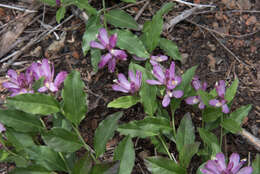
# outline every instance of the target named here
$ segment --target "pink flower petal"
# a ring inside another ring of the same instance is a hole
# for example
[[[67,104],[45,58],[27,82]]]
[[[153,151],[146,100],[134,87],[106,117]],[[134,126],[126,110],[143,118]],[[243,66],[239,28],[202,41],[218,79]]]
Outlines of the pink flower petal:
[[[201,109],[204,109],[205,108],[205,104],[201,101],[198,106],[200,110]]]
[[[216,99],[213,99],[209,101],[209,105],[216,107],[220,107],[221,105],[220,101]]]
[[[210,160],[204,165],[206,166],[204,166],[206,170],[213,173],[214,174],[220,174],[222,173],[218,170],[216,162],[212,160]]]
[[[126,60],[127,56],[127,53],[126,55],[125,51],[117,49],[112,49],[110,52],[113,56],[117,58],[122,60]]]
[[[162,103],[163,107],[167,107],[170,103],[170,96],[167,94],[166,94],[163,99]]]
[[[103,49],[101,50],[106,49],[104,48],[106,47],[101,44],[95,41],[91,41],[90,44],[91,47],[94,48]]]
[[[199,101],[197,97],[198,96],[192,96],[190,97],[189,97],[186,99],[185,100],[186,103],[190,105],[193,105],[198,103]]]
[[[226,114],[229,113],[229,109],[227,105],[228,104],[224,104],[223,106],[222,104],[222,112]]]
[[[218,96],[222,97],[223,99],[225,95],[225,81],[224,80],[220,80],[220,81],[216,83],[215,87],[218,94]]]
[[[146,80],[147,83],[151,85],[162,85],[164,84],[160,82],[155,80]]]
[[[131,88],[130,82],[128,81],[124,75],[125,74],[119,73],[118,76],[118,81],[119,85],[125,88],[126,89],[130,90]]]
[[[114,34],[110,36],[109,40],[109,44],[111,48],[114,48],[116,46],[117,40],[117,34]]]
[[[237,171],[233,171],[236,169],[240,162],[240,158],[239,154],[235,153],[232,153],[229,159],[229,162],[227,168],[231,171],[233,172],[231,173],[236,173],[240,168],[241,166],[237,169]]]
[[[218,164],[217,165],[219,171],[224,171],[226,168],[225,157],[223,153],[217,153],[216,156],[216,160],[214,161]]]
[[[183,95],[184,94],[182,90],[176,90],[172,92],[174,97],[177,98],[181,98]]]
[[[240,171],[235,174],[252,174],[253,170],[253,168],[249,166],[250,167],[245,167],[239,170]]]
[[[40,88],[39,87],[38,92],[42,93],[48,91],[48,88],[45,86],[44,86]]]
[[[102,55],[101,58],[101,60],[98,65],[99,68],[103,68],[108,62],[112,57],[113,56],[109,53],[105,54],[107,55]]]
[[[121,86],[114,84],[113,86],[112,84],[112,89],[116,91],[124,92],[125,93],[129,93],[129,90],[126,89]]]
[[[157,65],[153,67],[153,74],[157,79],[158,80],[162,83],[164,83],[165,77],[165,75],[162,69],[159,65]]]
[[[113,58],[109,60],[111,61],[108,62],[108,69],[110,73],[114,72],[115,70],[116,64],[116,60],[117,59]]]
[[[62,71],[58,73],[54,81],[54,84],[58,89],[61,84],[61,82],[62,84],[65,79],[66,79],[67,75],[67,72],[63,71]]]
[[[3,82],[2,85],[3,87],[8,89],[9,88],[13,88],[17,89],[21,88],[17,85],[13,83],[9,82]]]
[[[101,28],[99,31],[98,40],[99,38],[99,40],[102,44],[103,45],[107,45],[105,46],[109,45],[109,40],[107,32],[105,28]]]
[[[145,58],[138,57],[134,55],[133,55],[133,58],[138,61],[145,61],[147,59]]]
[[[2,123],[0,123],[0,133],[4,132],[5,130],[6,132],[6,129]]]
[[[50,65],[48,61],[48,59],[43,59],[42,61],[41,70],[44,72],[42,72],[46,78],[47,81],[52,81],[52,73]]]

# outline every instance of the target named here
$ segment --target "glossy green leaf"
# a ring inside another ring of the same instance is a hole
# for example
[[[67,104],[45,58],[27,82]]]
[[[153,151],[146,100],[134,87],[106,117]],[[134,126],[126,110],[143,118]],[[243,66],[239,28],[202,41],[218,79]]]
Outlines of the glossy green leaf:
[[[160,48],[165,51],[166,54],[172,58],[174,59],[172,60],[177,60],[181,61],[182,59],[182,58],[177,45],[172,41],[167,39],[161,38],[160,37],[159,44]]]
[[[182,166],[185,168],[189,168],[188,167],[192,158],[198,151],[200,143],[198,142],[196,142],[192,144],[184,144],[184,146],[183,146],[179,156],[180,164]]]
[[[145,58],[149,58],[150,56],[148,52],[146,51],[145,47],[140,39],[135,35],[129,31],[127,30],[115,30],[118,36],[117,42],[117,46],[121,49],[126,50],[131,54],[135,55],[139,57]]]
[[[93,68],[94,73],[97,73],[98,71],[98,63],[100,62],[101,58],[101,51],[98,49],[91,49],[91,64]]]
[[[56,20],[59,24],[60,22],[64,17],[66,12],[66,8],[63,6],[59,8],[56,13]]]
[[[21,132],[27,133],[28,132],[38,132],[43,129],[43,127],[41,121],[33,115],[25,113],[21,111],[15,110],[0,110],[0,122],[7,126],[7,127],[11,127],[15,130]]]
[[[60,110],[58,101],[53,97],[45,94],[23,94],[8,98],[7,101],[8,105],[13,107],[19,110],[21,110],[28,113],[35,114],[49,115],[50,114],[59,112]]]
[[[85,10],[88,14],[93,15],[97,15],[97,10],[91,6],[88,2],[89,1],[83,0],[77,0],[73,2],[76,6],[82,10]]]
[[[28,134],[23,133],[15,131],[11,129],[8,129],[5,133],[6,137],[8,140],[8,142],[11,142],[12,146],[14,146],[17,152],[18,151],[22,150],[26,147],[30,147],[35,145],[35,144],[32,137]]]
[[[184,95],[183,98],[188,96],[185,96],[188,94],[191,89],[190,86],[192,79],[194,76],[197,66],[194,66],[190,68],[182,75],[182,81],[180,85],[175,88],[177,90],[182,90],[184,91]]]
[[[86,94],[83,89],[84,89],[84,83],[81,79],[80,77],[80,73],[76,71],[72,71],[67,77],[64,82],[64,88],[62,91],[62,97],[64,101],[63,109],[65,117],[73,123],[77,125],[84,119],[87,111],[86,98]]]
[[[90,173],[91,174],[118,174],[119,164],[119,162],[112,162],[108,163],[105,163],[97,164],[94,166],[93,167]]]
[[[260,168],[260,154],[258,154],[260,153],[256,154],[256,158],[254,160],[252,164],[253,169],[253,173],[251,174],[259,174]]]
[[[245,117],[249,115],[248,114],[250,111],[252,107],[252,106],[250,103],[249,105],[243,106],[237,109],[233,112],[230,114],[230,118],[234,120],[239,124],[241,125]]]
[[[204,109],[202,115],[203,121],[208,122],[213,122],[217,120],[217,119],[223,115],[223,114],[219,108],[208,107]]]
[[[110,10],[109,12],[105,14],[106,19],[108,23],[115,26],[115,27],[126,28],[138,30],[139,28],[137,23],[132,16],[125,12],[125,11],[118,9],[113,9],[115,10]]]
[[[92,166],[92,162],[93,163],[89,153],[88,152],[83,156],[85,157],[80,158],[76,163],[72,171],[72,174],[89,174],[91,170]]]
[[[138,103],[140,100],[141,99],[137,96],[123,96],[121,97],[120,97],[114,100],[109,103],[108,103],[107,107],[110,108],[121,108],[125,109],[129,108],[134,105]]]
[[[172,130],[170,124],[169,120],[163,117],[158,117],[148,116],[150,117],[145,117],[143,120],[133,121],[130,122],[119,126],[117,130],[118,132],[119,130],[120,134],[126,135],[130,135],[132,137],[137,137],[144,138],[158,135],[161,133],[168,133]]]
[[[54,174],[53,172],[49,171],[45,168],[39,165],[34,165],[24,168],[16,168],[13,170],[12,170],[10,174]]]
[[[202,128],[198,128],[199,134],[204,143],[208,145],[211,145],[211,143],[219,144],[218,141],[218,137],[217,139],[216,135]]]
[[[186,170],[178,165],[173,161],[169,159],[161,157],[150,157],[145,159],[145,163],[149,171],[153,174],[186,174]]]
[[[160,40],[160,36],[163,29],[163,19],[162,15],[169,12],[174,5],[173,3],[167,3],[154,15],[151,21],[146,21],[143,27],[141,39],[145,45],[149,53],[153,53],[152,52],[158,45]]]
[[[66,166],[63,159],[61,157],[58,152],[53,151],[52,149],[46,146],[33,146],[35,147],[26,148],[25,150],[27,154],[28,154],[30,159],[36,161],[36,164],[40,165],[44,167],[48,170],[52,171],[54,170],[58,171],[62,171],[66,172],[67,171]]]
[[[114,133],[118,126],[117,124],[118,120],[122,117],[123,113],[121,112],[117,112],[113,114],[112,114],[106,118],[106,119],[101,122],[95,132],[94,141],[94,150],[95,148],[96,156],[98,157],[105,152],[106,146],[107,141],[113,137],[114,135]]]
[[[49,131],[44,133],[42,137],[46,145],[47,145],[54,150],[58,152],[72,152],[76,151],[82,147],[83,145],[80,140],[79,140],[77,135],[65,129],[61,128],[54,128]]]
[[[181,122],[177,131],[176,138],[176,143],[178,152],[181,152],[184,147],[184,145],[189,144],[193,144],[195,140],[194,126],[193,125],[190,114],[188,113],[186,114],[185,114],[181,121]]]
[[[114,152],[114,160],[118,160],[120,161],[120,165],[118,174],[131,174],[132,170],[134,166],[135,160],[135,153],[134,146],[132,140],[130,136],[126,137],[121,141],[117,147]]]
[[[86,28],[84,34],[82,38],[82,48],[84,56],[86,56],[86,55],[90,49],[90,43],[91,41],[96,39],[98,33],[100,28],[102,27],[100,23],[100,17],[95,15],[93,16],[91,16],[88,20],[86,24]],[[92,58],[92,53],[91,56]]]
[[[145,113],[146,113],[151,116],[156,112],[158,106],[157,103],[156,93],[157,89],[156,86],[152,86],[146,83],[146,80],[151,79],[153,79],[153,76],[150,71],[139,65],[138,64],[130,63],[129,68],[129,70],[136,71],[138,71],[137,70],[142,72],[142,81],[141,90],[140,88],[139,94],[141,98],[141,102],[143,105]]]
[[[224,119],[221,123],[221,126],[232,133],[236,134],[237,133],[241,131],[242,129],[239,123],[238,123],[234,120],[230,118],[228,118]]]
[[[226,90],[225,99],[225,101],[226,99],[228,103],[232,101],[235,96],[238,86],[239,82],[238,78],[236,78],[230,87]]]

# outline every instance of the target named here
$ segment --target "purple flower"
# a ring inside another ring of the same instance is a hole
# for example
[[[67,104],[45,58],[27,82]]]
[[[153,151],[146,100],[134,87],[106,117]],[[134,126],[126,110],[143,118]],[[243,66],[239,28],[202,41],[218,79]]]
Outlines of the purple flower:
[[[229,109],[227,103],[228,102],[224,99],[225,95],[225,82],[224,80],[220,80],[220,81],[216,83],[215,87],[218,95],[219,96],[219,100],[217,99],[213,99],[209,101],[209,104],[212,106],[216,107],[220,107],[222,108],[222,112],[226,114],[229,113]]]
[[[217,157],[213,160],[209,160],[205,165],[203,169],[201,169],[201,172],[205,174],[250,174],[253,172],[253,168],[249,166],[241,168],[245,162],[246,161],[241,160],[240,162],[240,158],[239,154],[235,153],[232,153],[229,159],[229,162],[227,166],[226,167],[225,157],[223,153],[219,153],[215,156]]]
[[[97,48],[103,50],[107,50],[109,53],[106,54],[101,56],[101,60],[98,65],[99,68],[103,68],[106,64],[108,64],[108,68],[110,72],[114,72],[117,60],[126,60],[127,56],[127,55],[124,50],[114,49],[115,45],[116,47],[117,38],[117,34],[114,34],[109,37],[107,33],[106,29],[102,28],[99,30],[98,39],[101,42],[92,41],[90,42],[90,46],[93,48]]]
[[[130,69],[128,73],[130,81],[125,78],[124,74],[120,73],[118,75],[118,80],[115,80],[116,85],[115,83],[112,87],[114,89],[112,90],[119,91],[126,93],[132,93],[132,94],[138,91],[140,88],[142,80],[142,73],[139,71],[136,72],[136,76]]]
[[[164,55],[158,55],[156,56],[150,56],[150,62],[153,66],[158,65],[159,65],[160,62],[167,61],[168,59],[168,57]],[[147,58],[136,57],[138,56],[133,56],[134,59],[140,61],[145,61],[146,59]]]
[[[152,72],[155,77],[158,80],[146,80],[147,83],[151,85],[165,85],[166,87],[166,94],[163,99],[162,104],[165,108],[166,107],[168,106],[170,102],[170,98],[174,97],[177,98],[181,98],[183,95],[183,91],[181,90],[172,90],[181,83],[182,79],[181,77],[176,75],[175,72],[175,66],[174,62],[172,62],[169,69],[165,69],[167,70],[164,72],[161,67],[161,66],[157,64],[153,66],[153,70]]]
[[[19,75],[13,70],[12,69],[8,70],[7,75],[9,79],[9,81],[2,84],[3,87],[9,89],[7,90],[11,91],[11,95],[9,96],[14,96],[19,94],[28,93],[33,93],[32,86],[33,78],[31,68],[28,68],[25,73],[20,73]]]
[[[48,90],[50,90],[52,92],[56,92],[65,79],[67,75],[67,72],[63,71],[57,74],[57,75],[54,81],[54,65],[51,66],[48,61],[47,59],[43,59],[41,63],[33,63],[31,66],[31,68],[33,72],[33,74],[36,80],[38,80],[43,77],[44,77],[44,86],[38,89],[38,92],[45,92]]]
[[[57,7],[58,6],[62,5],[61,4],[61,1],[60,0],[56,0]]]
[[[4,132],[5,130],[6,132],[6,129],[2,123],[0,123],[0,133]]]
[[[193,96],[189,97],[186,99],[185,100],[186,103],[190,105],[198,104],[198,106],[200,109],[204,109],[205,107],[205,105],[202,100],[200,96]],[[192,85],[193,87],[197,92],[200,89],[204,91],[205,91],[207,87],[207,83],[205,81],[201,86],[201,83],[199,79],[197,78],[199,77],[194,77],[192,81]]]

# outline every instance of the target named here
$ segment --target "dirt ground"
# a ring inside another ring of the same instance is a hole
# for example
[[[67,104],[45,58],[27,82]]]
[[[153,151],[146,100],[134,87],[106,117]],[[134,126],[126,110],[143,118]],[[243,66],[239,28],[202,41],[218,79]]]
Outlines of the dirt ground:
[[[177,62],[179,73],[195,65],[198,65],[197,74],[203,81],[207,81],[211,88],[215,82],[222,79],[231,82],[237,77],[240,83],[232,109],[233,110],[243,105],[252,104],[253,108],[243,123],[243,127],[257,137],[260,136],[260,23],[260,1],[256,0],[194,0],[189,2],[215,5],[217,8],[209,8],[199,9],[189,17],[179,22],[172,28],[163,32],[163,36],[176,42],[182,55],[183,61]],[[68,8],[65,18],[60,25],[56,23],[55,13],[57,8],[40,5],[32,5],[33,0],[2,0],[0,4],[7,4],[11,6],[21,6],[25,9],[34,9],[38,12],[27,15],[21,11],[0,7],[0,63],[1,67],[0,82],[6,81],[5,72],[10,68],[22,71],[34,61],[40,60],[45,57],[55,62],[56,71],[61,70],[71,71],[73,69],[79,70],[86,85],[86,91],[88,95],[89,109],[86,119],[81,123],[80,130],[86,142],[92,145],[94,132],[98,125],[107,115],[116,111],[115,109],[107,109],[106,104],[122,94],[112,90],[111,86],[117,75],[109,73],[106,68],[94,73],[90,63],[90,55],[84,56],[81,50],[82,37],[85,30],[85,23],[75,12],[75,8]],[[227,155],[237,151],[245,158],[253,159],[258,150],[239,135],[229,135],[225,138],[223,150]],[[149,174],[143,163],[142,157],[154,155],[154,148],[149,140],[141,139],[134,139],[136,154],[136,163],[133,174]],[[140,15],[137,23],[141,24],[150,19],[163,4],[172,0],[151,0]],[[114,0],[108,3],[108,9],[119,8],[123,9],[133,16],[138,14],[146,2],[137,0],[138,3],[131,5]],[[124,115],[120,122],[126,122],[137,119],[142,119],[145,115],[140,104],[124,111]],[[183,103],[183,107],[177,111],[176,125],[187,110],[192,113],[193,122],[200,127],[200,112]],[[107,161],[112,160],[114,148],[122,137],[116,135],[107,145],[107,150],[102,159]],[[175,8],[165,16],[165,23],[191,7],[177,2]],[[201,163],[200,157],[194,157],[188,172],[193,174]],[[118,65],[118,72],[127,73],[129,60]],[[0,87],[0,104],[8,94],[6,90]],[[90,3],[96,8],[101,9],[102,5],[100,0],[94,0]],[[2,163],[0,173],[6,173],[8,165]],[[3,37],[8,30],[12,32],[8,38]],[[171,151],[176,156],[175,146],[171,145]],[[53,32],[48,33],[52,28]]]

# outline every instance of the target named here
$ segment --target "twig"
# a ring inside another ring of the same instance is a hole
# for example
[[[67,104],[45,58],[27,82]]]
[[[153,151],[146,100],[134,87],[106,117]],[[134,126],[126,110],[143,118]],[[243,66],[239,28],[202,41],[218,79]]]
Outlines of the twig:
[[[240,35],[232,35],[219,32],[215,30],[202,25],[196,23],[188,19],[184,19],[187,21],[204,29],[208,31],[214,32],[215,33],[223,37],[225,36],[230,37],[238,38],[242,38],[246,37],[251,36],[259,32],[260,32],[260,29],[251,33]]]
[[[134,21],[137,21],[147,6],[149,5],[150,1],[151,0],[147,0],[147,1],[139,11],[137,15],[136,15],[134,19],[136,20]]]
[[[259,151],[260,151],[260,140],[249,132],[244,129],[242,129],[242,131],[238,134],[240,135],[244,138],[251,144]]]
[[[173,1],[187,5],[196,7],[201,8],[214,8],[217,6],[210,5],[206,5],[196,4],[188,2],[181,0],[173,0]]]
[[[30,10],[18,7],[11,6],[4,4],[0,4],[0,7],[2,7],[16,10],[25,12],[30,13],[34,13],[38,11],[32,10]]]
[[[173,18],[168,22],[170,23],[166,23],[164,26],[164,30],[168,30],[170,28],[175,26],[176,24],[192,15],[197,9],[200,9],[197,7],[193,7],[193,8],[183,11],[181,14]]]

